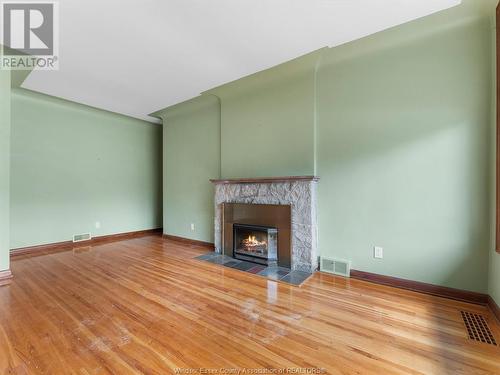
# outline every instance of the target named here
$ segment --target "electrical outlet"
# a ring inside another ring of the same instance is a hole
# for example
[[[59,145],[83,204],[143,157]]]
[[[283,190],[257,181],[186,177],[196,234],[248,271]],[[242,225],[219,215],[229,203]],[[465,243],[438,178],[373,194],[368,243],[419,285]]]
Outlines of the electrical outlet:
[[[381,259],[383,259],[383,248],[381,247],[375,246],[374,249],[374,258]]]
[[[190,225],[191,231],[195,231],[195,224],[193,223],[191,223],[191,227]]]
[[[98,229],[101,227],[101,223],[98,221],[96,222],[95,223],[95,228]]]

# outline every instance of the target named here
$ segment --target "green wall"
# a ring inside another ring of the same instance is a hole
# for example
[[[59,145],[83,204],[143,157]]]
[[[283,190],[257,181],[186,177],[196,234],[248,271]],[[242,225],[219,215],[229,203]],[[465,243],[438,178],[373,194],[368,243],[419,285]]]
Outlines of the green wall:
[[[257,74],[239,80],[209,91],[221,99],[221,174],[223,178],[248,177],[264,177],[285,175],[315,175],[314,131],[315,79],[316,64],[322,51],[320,50]]]
[[[213,242],[214,205],[213,201],[214,191],[209,179],[215,179],[220,177],[220,104],[218,99],[211,95],[205,95],[175,106],[155,114],[163,119],[164,128],[163,133],[164,140],[163,157],[163,187],[164,191],[163,210],[164,233],[171,235],[205,241]],[[194,230],[191,230],[191,224],[194,224]]]
[[[491,91],[490,50],[491,20],[480,13],[463,15],[459,9],[453,9],[331,50],[323,57],[318,76],[318,152],[320,249],[321,254],[351,260],[354,269],[481,292],[487,292],[488,253],[490,231],[489,224],[490,102]],[[384,260],[373,258],[373,246],[383,246]]]
[[[11,125],[10,102],[11,78],[10,71],[0,70],[0,271],[9,269],[9,219],[10,171],[10,131]]]
[[[496,94],[497,90],[496,83],[496,54],[492,52],[491,61],[492,80],[491,95],[491,111],[490,154],[491,165],[490,170],[490,183],[491,187],[490,196],[490,201],[495,203],[496,197],[496,161],[497,157],[496,144],[496,129],[497,125],[496,121],[497,101]],[[496,205],[492,203],[490,207],[491,238],[490,243],[490,259],[489,276],[488,291],[490,295],[500,307],[500,253],[497,253],[495,248],[496,244]],[[496,29],[492,27],[491,50],[495,52],[496,44]],[[492,25],[495,22],[494,15],[491,15]]]
[[[161,126],[20,89],[13,89],[12,94],[11,195],[11,248],[15,248],[70,240],[73,234],[90,232],[95,236],[161,227],[161,153],[162,143]],[[101,227],[97,230],[95,222],[100,222]]]
[[[351,260],[354,269],[480,292],[488,291],[488,268],[490,243],[491,89],[491,18],[495,4],[495,0],[464,0],[461,5],[335,48],[326,48],[276,67],[208,91],[220,98],[220,124],[211,113],[204,118],[190,109],[190,103],[177,105],[176,110],[183,108],[174,123],[185,123],[171,135],[165,133],[165,144],[184,140],[183,148],[198,148],[201,141],[192,135],[198,133],[206,140],[203,146],[212,150],[203,154],[204,161],[215,168],[219,161],[221,177],[249,177],[318,174],[321,179],[319,183],[319,243],[321,255]],[[175,175],[187,174],[197,187],[195,196],[212,200],[212,188],[206,184],[209,174],[196,173],[197,163],[186,158],[180,166],[172,165]],[[177,217],[183,226],[175,233],[193,238],[186,230],[189,217],[195,217],[193,206],[167,204],[164,218],[174,226]],[[165,189],[164,200],[173,202],[189,200],[181,189]],[[206,234],[199,233],[198,240],[212,241],[213,209],[206,216]],[[384,260],[374,260],[373,246],[384,247]],[[214,130],[207,137],[205,124],[209,120]],[[171,173],[166,167],[167,185]],[[220,155],[216,152],[220,141]]]

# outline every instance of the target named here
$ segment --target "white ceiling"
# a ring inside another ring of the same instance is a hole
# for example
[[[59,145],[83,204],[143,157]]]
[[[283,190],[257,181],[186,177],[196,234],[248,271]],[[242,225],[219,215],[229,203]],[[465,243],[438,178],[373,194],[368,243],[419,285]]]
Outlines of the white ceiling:
[[[458,4],[461,0],[65,0],[60,2],[60,71],[35,71],[27,78],[22,87],[103,109],[155,122],[147,114],[194,97],[206,90],[281,63],[326,46],[335,46]]]

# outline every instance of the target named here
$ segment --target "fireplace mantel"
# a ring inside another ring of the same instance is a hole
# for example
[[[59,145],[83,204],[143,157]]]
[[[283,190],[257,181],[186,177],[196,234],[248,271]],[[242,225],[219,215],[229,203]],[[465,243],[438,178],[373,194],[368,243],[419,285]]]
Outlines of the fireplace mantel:
[[[271,183],[282,182],[305,181],[312,181],[317,182],[320,178],[317,176],[286,176],[282,177],[271,177],[249,178],[243,178],[221,179],[213,179],[209,180],[214,184],[258,184]]]

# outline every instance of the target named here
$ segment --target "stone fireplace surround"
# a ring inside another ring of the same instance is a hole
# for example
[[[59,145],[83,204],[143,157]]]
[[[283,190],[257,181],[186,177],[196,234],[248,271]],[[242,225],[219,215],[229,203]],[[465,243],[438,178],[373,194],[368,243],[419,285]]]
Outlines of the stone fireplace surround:
[[[317,244],[317,233],[318,229],[317,222],[317,183],[320,177],[312,176],[294,176],[284,177],[210,180],[215,186],[215,218],[214,222],[215,236],[215,252],[222,253],[222,203],[272,204],[285,205],[291,205],[291,226],[292,230],[291,241],[291,268],[298,271],[313,272],[318,269]]]

